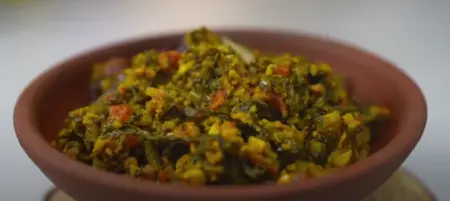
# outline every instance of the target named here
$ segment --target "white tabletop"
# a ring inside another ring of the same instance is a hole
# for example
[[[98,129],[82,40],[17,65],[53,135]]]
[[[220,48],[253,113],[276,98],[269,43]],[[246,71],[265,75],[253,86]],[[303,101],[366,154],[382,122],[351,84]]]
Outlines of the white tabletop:
[[[0,85],[3,94],[0,99],[0,200],[11,201],[39,200],[42,193],[50,187],[51,183],[34,165],[27,157],[18,144],[12,125],[12,110],[17,97],[24,86],[39,73],[53,64],[74,54],[102,44],[126,38],[177,29],[193,28],[200,25],[215,26],[227,25],[252,26],[261,26],[285,28],[331,36],[360,46],[378,54],[396,63],[414,78],[422,88],[428,101],[429,111],[428,124],[423,138],[405,164],[422,178],[432,189],[440,200],[450,200],[450,161],[448,157],[450,152],[450,134],[446,132],[449,124],[448,106],[450,102],[450,95],[442,90],[450,81],[445,74],[450,75],[450,25],[444,21],[450,18],[450,2],[444,0],[432,2],[411,0],[397,1],[371,1],[277,0],[238,0],[208,1],[204,0],[124,1],[117,0],[107,1],[17,0],[20,3],[0,4],[0,67],[3,72]]]

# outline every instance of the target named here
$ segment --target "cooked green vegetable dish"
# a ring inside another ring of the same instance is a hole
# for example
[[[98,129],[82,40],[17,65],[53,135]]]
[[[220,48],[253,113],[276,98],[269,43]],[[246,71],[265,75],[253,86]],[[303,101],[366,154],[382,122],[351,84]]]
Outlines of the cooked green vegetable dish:
[[[343,79],[332,71],[329,65],[288,54],[270,55],[251,50],[202,27],[185,35],[182,47],[178,50],[159,51],[150,50],[139,53],[130,58],[113,58],[94,66],[93,81],[98,87],[93,89],[99,95],[92,104],[72,111],[68,114],[65,125],[51,145],[71,158],[103,170],[120,174],[125,174],[140,180],[148,180],[160,183],[181,183],[189,185],[254,184],[268,182],[285,183],[319,177],[366,158],[370,152],[369,143],[375,126],[389,115],[388,109],[378,106],[357,104],[348,93]]]

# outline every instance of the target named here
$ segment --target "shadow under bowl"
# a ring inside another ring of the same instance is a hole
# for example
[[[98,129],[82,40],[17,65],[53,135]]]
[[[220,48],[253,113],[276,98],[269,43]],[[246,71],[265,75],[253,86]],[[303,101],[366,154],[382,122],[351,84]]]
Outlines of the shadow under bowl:
[[[392,116],[387,124],[382,127],[376,135],[371,145],[374,152],[370,157],[338,172],[319,179],[283,185],[266,185],[203,187],[196,188],[172,185],[160,185],[150,182],[138,181],[128,177],[102,171],[70,159],[50,146],[49,141],[54,138],[62,127],[64,118],[71,109],[89,104],[89,80],[92,66],[95,62],[102,61],[115,56],[130,56],[138,52],[152,48],[161,49],[174,49],[178,47],[182,32],[131,40],[99,48],[74,57],[55,66],[34,79],[21,94],[16,104],[14,114],[14,126],[20,144],[31,159],[56,186],[78,201],[121,201],[125,200],[142,201],[150,200],[157,201],[230,201],[240,200],[251,201],[308,200],[323,201],[336,200],[357,201],[369,194],[386,181],[399,167],[411,152],[421,137],[427,118],[427,111],[425,99],[419,88],[411,79],[392,64],[367,52],[354,47],[320,37],[277,30],[249,29],[230,29],[217,32],[252,48],[258,49],[263,52],[300,54],[312,59],[329,63],[336,72],[344,76],[349,84],[351,92],[359,102],[380,104],[388,107],[392,112]]]

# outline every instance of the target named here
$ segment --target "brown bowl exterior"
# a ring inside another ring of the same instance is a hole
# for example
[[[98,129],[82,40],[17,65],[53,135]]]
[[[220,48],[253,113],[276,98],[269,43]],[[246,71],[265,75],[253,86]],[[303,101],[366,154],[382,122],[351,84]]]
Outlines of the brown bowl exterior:
[[[285,31],[254,29],[235,29],[218,32],[253,48],[266,52],[280,53],[285,52],[304,55],[315,60],[329,63],[339,73],[345,76],[349,83],[350,90],[358,100],[364,103],[375,103],[388,106],[392,111],[393,115],[388,124],[382,128],[373,141],[372,147],[375,151],[370,157],[343,170],[320,179],[285,185],[269,185],[202,187],[196,188],[172,185],[160,185],[150,182],[137,181],[131,178],[101,171],[70,159],[49,146],[48,141],[56,136],[68,111],[76,107],[88,104],[89,99],[88,86],[91,67],[93,63],[115,56],[127,56],[150,48],[163,49],[177,48],[182,36],[182,32],[132,40],[97,49],[75,57],[57,65],[39,76],[24,90],[16,104],[14,115],[14,127],[21,146],[32,160],[51,181],[59,188],[75,199],[81,201],[120,201],[124,200],[143,201],[149,200],[158,201],[223,201],[240,200],[253,201],[306,200],[325,201],[336,200],[357,201],[369,194],[389,178],[408,156],[422,135],[427,119],[427,111],[425,99],[417,85],[406,75],[393,65],[371,54],[353,47],[319,37],[292,33]]]

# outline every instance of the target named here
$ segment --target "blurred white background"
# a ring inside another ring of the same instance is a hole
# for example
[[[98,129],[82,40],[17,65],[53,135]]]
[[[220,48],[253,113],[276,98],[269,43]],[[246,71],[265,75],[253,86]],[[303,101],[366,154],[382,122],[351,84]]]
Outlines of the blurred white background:
[[[407,168],[412,170],[421,177],[437,196],[439,200],[450,200],[450,161],[448,157],[450,152],[449,113],[450,94],[444,88],[449,84],[450,66],[450,25],[445,21],[450,20],[450,1],[441,0],[431,1],[406,0],[400,1],[379,0],[375,1],[341,0],[207,0],[164,0],[160,1],[82,0],[15,0],[5,1],[0,0],[0,67],[2,71],[0,79],[0,90],[2,94],[0,100],[0,200],[9,201],[40,200],[40,196],[52,185],[27,157],[18,144],[12,125],[12,113],[14,104],[19,93],[31,79],[50,66],[79,52],[104,44],[118,40],[136,36],[150,35],[166,31],[192,28],[200,25],[215,26],[243,26],[284,28],[330,36],[358,45],[394,62],[412,76],[422,88],[428,101],[429,111],[429,121],[423,138],[405,164]]]

